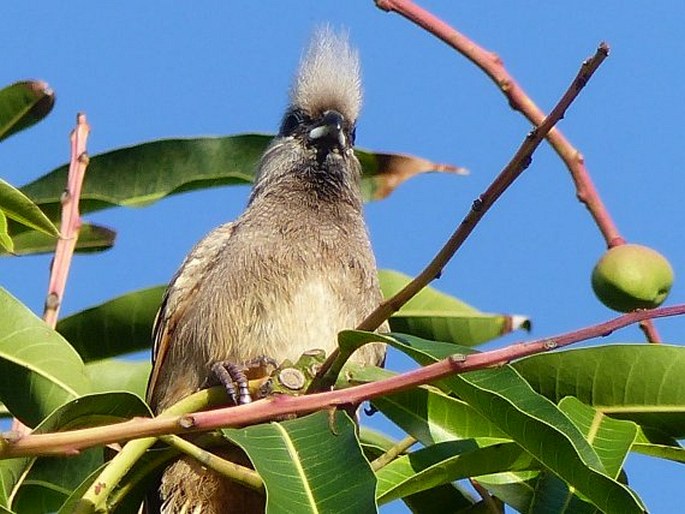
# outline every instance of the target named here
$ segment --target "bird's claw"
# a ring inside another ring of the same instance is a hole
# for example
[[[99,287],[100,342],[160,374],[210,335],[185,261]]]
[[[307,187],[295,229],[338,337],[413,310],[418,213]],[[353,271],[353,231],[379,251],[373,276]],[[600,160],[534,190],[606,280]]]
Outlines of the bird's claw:
[[[212,373],[218,382],[224,386],[229,397],[235,405],[241,405],[251,403],[252,399],[249,389],[249,384],[243,367],[227,361],[222,361],[212,365],[211,369]]]
[[[278,367],[278,363],[272,358],[265,356],[260,356],[245,362],[239,365],[228,361],[223,361],[215,363],[211,368],[213,378],[225,388],[229,396],[235,405],[240,405],[247,404],[252,402],[252,397],[249,390],[249,378],[258,378],[269,375]]]

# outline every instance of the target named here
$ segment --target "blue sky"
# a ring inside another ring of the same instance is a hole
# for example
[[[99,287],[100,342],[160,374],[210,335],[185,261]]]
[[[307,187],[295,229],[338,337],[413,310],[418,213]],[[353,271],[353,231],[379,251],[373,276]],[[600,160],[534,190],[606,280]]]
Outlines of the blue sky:
[[[404,184],[390,199],[367,206],[367,216],[379,266],[413,274],[420,270],[453,230],[472,202],[511,156],[531,126],[510,108],[493,84],[463,57],[397,15],[381,12],[369,1],[340,2],[313,0],[298,2],[235,2],[169,3],[125,1],[104,5],[80,1],[61,3],[14,2],[3,7],[1,85],[28,78],[46,79],[57,93],[57,106],[45,122],[0,144],[0,176],[19,186],[63,163],[67,157],[67,136],[77,111],[86,111],[93,129],[88,147],[91,154],[158,138],[275,131],[286,102],[286,92],[301,51],[317,23],[347,27],[363,61],[365,103],[357,134],[358,146],[376,150],[405,152],[470,168],[470,177],[427,175]],[[655,247],[669,258],[679,276],[685,256],[682,240],[682,123],[685,107],[682,97],[685,3],[674,1],[654,3],[608,1],[600,2],[456,2],[422,1],[422,5],[503,58],[510,71],[542,109],[550,110],[584,59],[605,39],[613,52],[559,126],[582,152],[600,193],[626,239]],[[598,231],[577,199],[565,166],[545,145],[535,154],[532,166],[491,211],[447,269],[437,286],[484,310],[526,314],[533,318],[534,336],[550,335],[611,318],[612,313],[596,301],[590,288],[590,271],[605,247]],[[240,187],[177,196],[145,209],[117,209],[96,213],[87,219],[119,230],[117,248],[104,254],[75,257],[63,311],[65,315],[134,289],[167,282],[192,244],[215,226],[240,214],[249,190]],[[631,456],[628,467],[630,480],[653,512],[676,512],[682,503],[683,468],[672,463]],[[2,284],[37,312],[41,310],[46,287],[48,256],[2,260]],[[684,319],[656,322],[666,342],[683,343]],[[610,337],[610,341],[642,341],[641,333],[632,327]],[[685,302],[685,289],[677,277],[668,303]],[[402,370],[406,363],[392,356],[389,367]],[[398,503],[383,512],[406,512]]]

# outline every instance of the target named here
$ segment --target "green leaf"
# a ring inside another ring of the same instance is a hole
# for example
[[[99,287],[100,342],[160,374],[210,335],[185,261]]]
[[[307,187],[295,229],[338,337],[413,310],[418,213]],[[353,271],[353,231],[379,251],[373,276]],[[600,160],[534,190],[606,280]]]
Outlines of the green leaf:
[[[151,370],[151,363],[148,361],[136,361],[116,359],[112,358],[87,363],[85,367],[86,375],[90,378],[92,386],[93,392],[124,391],[135,394],[143,400],[146,395],[146,390],[148,378]]]
[[[604,413],[616,418],[634,421],[640,425],[655,428],[673,438],[685,438],[685,346],[642,344],[621,344],[584,348],[537,355],[522,359],[512,364],[526,379],[536,391],[556,402],[567,396],[572,396]]]
[[[355,425],[346,414],[340,411],[332,413],[320,412],[301,418],[237,429],[223,429],[222,433],[245,451],[264,481],[267,492],[267,510],[270,514],[283,513],[371,513],[377,511],[374,499],[376,480],[368,462],[364,458],[355,435]]]
[[[56,332],[52,330],[17,300],[0,287],[0,399],[18,419],[30,427],[36,426],[53,410],[70,400],[90,392],[90,383],[84,372],[83,363],[74,349]]]
[[[499,368],[473,371],[441,380],[440,385],[455,393],[537,459],[545,466],[568,483],[603,511],[642,512],[642,507],[639,501],[628,488],[614,481],[605,473],[600,459],[573,423],[549,400],[535,392],[525,380],[510,365]],[[454,349],[450,352],[449,345],[436,343],[405,335],[394,334],[384,340],[422,364],[428,364],[454,353]]]
[[[613,419],[584,404],[574,397],[566,397],[559,403],[559,407],[578,427],[596,451],[605,467],[609,476],[615,479],[619,477],[625,460],[637,435],[637,425],[631,422]],[[547,513],[545,512],[590,513],[598,512],[596,508],[585,502],[572,491],[565,483],[555,476],[548,473],[543,473],[537,482],[533,501],[528,510],[532,512]]]
[[[46,82],[39,81],[20,81],[0,90],[0,142],[11,135],[29,127],[44,118],[51,110],[54,104],[55,97],[53,92]]]
[[[454,484],[447,484],[424,491],[413,494],[402,498],[403,502],[407,505],[413,514],[454,514],[472,512],[465,510],[470,508],[475,503],[469,495]]]
[[[215,138],[173,139],[153,141],[92,156],[89,162],[88,177],[83,186],[80,204],[81,211],[86,213],[114,206],[142,206],[180,192],[224,185],[251,184],[260,157],[272,139],[271,135],[245,134]],[[420,158],[371,153],[359,150],[357,154],[364,164],[364,189],[368,194],[367,199],[379,198],[403,181],[415,174],[437,169],[444,171],[460,171],[456,168],[435,165]],[[43,207],[50,217],[56,217],[62,192],[66,183],[68,166],[64,165],[23,187],[22,191]]]
[[[6,216],[27,227],[32,228],[51,236],[58,237],[60,233],[55,226],[35,203],[23,193],[0,178],[0,209],[4,212]]]
[[[527,512],[530,505],[533,499],[534,489],[540,473],[536,471],[523,471],[521,472],[508,472],[489,475],[478,478],[478,482],[488,490],[492,494],[514,508],[519,512]]]
[[[517,329],[530,330],[530,322],[528,318],[518,315],[494,314],[486,314],[455,298],[430,287],[426,287],[389,319],[392,332],[406,333],[432,340],[452,342],[466,346],[474,346],[496,338]],[[379,277],[382,291],[386,299],[400,291],[412,278],[396,271],[380,270]]]
[[[566,414],[581,431],[588,441],[592,445],[603,464],[608,475],[614,478],[618,478],[626,458],[637,436],[638,429],[636,424],[631,422],[613,419],[573,397],[566,397],[559,402],[559,409]]]
[[[82,253],[87,253],[103,251],[113,247],[116,236],[116,232],[109,228],[95,224],[83,223],[79,230],[79,235],[75,251]],[[34,230],[20,230],[17,234],[13,235],[14,247],[13,254],[20,255],[54,253],[56,245],[56,238]],[[8,255],[1,251],[0,251],[0,255]],[[16,230],[16,224],[11,227]]]
[[[405,431],[426,445],[453,440],[478,438],[485,445],[507,440],[509,438],[491,422],[462,400],[450,396],[432,387],[424,386],[417,388],[373,399],[372,404]]]
[[[0,209],[0,251],[4,250],[5,252],[13,253],[15,248],[12,240],[8,232],[7,218],[4,212]]]
[[[74,347],[86,362],[102,359],[150,348],[153,322],[166,286],[158,286],[132,292],[67,317],[58,322],[57,329]]]
[[[632,450],[636,452],[655,457],[671,460],[678,462],[685,463],[685,449],[679,444],[677,440],[659,433],[655,430],[647,428],[638,427],[638,432],[635,443],[633,445]]]
[[[19,513],[56,511],[77,485],[103,463],[102,449],[94,449],[80,452],[78,456],[67,458],[46,457],[42,458],[19,458],[0,461],[0,490],[4,490],[13,500],[13,506]],[[136,416],[151,416],[150,411],[141,399],[128,393],[108,393],[83,396],[60,407],[44,420],[33,432],[38,434],[100,425],[117,422]]]
[[[407,455],[399,457],[377,472],[378,485],[376,495],[380,504],[461,479],[476,476],[506,471],[528,470],[538,468],[539,464],[516,443],[503,443],[481,448],[472,440],[463,440],[435,444]]]

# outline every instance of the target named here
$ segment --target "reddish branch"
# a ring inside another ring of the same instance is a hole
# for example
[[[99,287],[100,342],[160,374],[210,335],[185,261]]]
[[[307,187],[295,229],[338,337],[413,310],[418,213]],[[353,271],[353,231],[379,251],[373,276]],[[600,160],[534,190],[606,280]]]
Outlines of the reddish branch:
[[[525,92],[505,67],[500,57],[495,53],[487,50],[431,13],[409,0],[375,0],[377,6],[386,11],[393,11],[410,20],[435,36],[456,50],[478,67],[494,82],[506,97],[511,107],[520,112],[535,126],[539,126],[545,117],[544,113]],[[547,136],[547,140],[568,168],[575,185],[577,198],[586,206],[605,240],[608,248],[626,243],[603,203],[591,179],[582,155],[566,138],[559,129],[553,128]],[[640,325],[649,342],[659,342],[661,338],[650,319]]]
[[[461,246],[492,205],[531,163],[533,153],[559,120],[563,118],[567,109],[608,55],[609,47],[602,42],[593,56],[584,62],[575,78],[563,96],[548,116],[534,129],[529,133],[514,156],[486,190],[473,204],[471,209],[445,244],[423,271],[395,295],[385,301],[360,323],[358,329],[371,331],[376,329],[434,279],[439,276],[445,266]],[[325,390],[335,381],[335,368],[334,363],[338,357],[338,352],[333,352],[324,364],[318,378],[310,385],[310,391]]]
[[[70,135],[71,147],[70,163],[66,188],[61,198],[62,208],[60,231],[60,237],[57,243],[51,269],[48,290],[44,310],[43,318],[50,327],[55,328],[59,311],[63,298],[70,266],[81,226],[81,220],[78,206],[83,180],[88,162],[88,155],[86,151],[86,144],[90,128],[87,122],[85,114],[79,113],[77,117],[77,125]]]
[[[221,427],[242,426],[280,418],[286,415],[308,413],[324,409],[359,403],[365,400],[406,390],[453,375],[475,370],[500,366],[520,358],[548,351],[593,338],[606,336],[618,329],[647,319],[673,316],[685,314],[685,303],[676,306],[632,312],[605,322],[557,336],[514,344],[502,349],[467,355],[457,354],[432,364],[390,378],[345,389],[300,396],[275,396],[248,404],[177,416],[151,418],[138,418],[113,425],[47,434],[29,435],[14,441],[0,439],[0,459],[34,455],[73,455],[86,448],[145,437],[158,437],[164,434],[177,434],[213,430]]]
[[[440,39],[463,55],[482,70],[499,88],[506,97],[511,107],[520,112],[535,126],[539,126],[545,117],[544,113],[525,92],[503,65],[501,58],[496,54],[485,49],[432,14],[409,0],[376,0],[377,6],[386,11],[393,11],[412,21]],[[597,224],[609,247],[625,243],[599,196],[586,168],[582,155],[565,137],[558,129],[553,129],[547,136],[548,141],[567,166],[575,183],[578,199],[585,204]]]

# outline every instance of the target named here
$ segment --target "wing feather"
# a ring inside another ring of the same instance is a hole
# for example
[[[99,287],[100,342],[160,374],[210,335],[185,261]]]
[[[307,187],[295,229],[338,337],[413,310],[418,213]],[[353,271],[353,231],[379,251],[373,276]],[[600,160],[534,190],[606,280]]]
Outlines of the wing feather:
[[[219,226],[202,239],[190,252],[172,279],[163,297],[161,305],[154,322],[152,334],[153,345],[152,354],[152,370],[148,384],[146,395],[148,402],[152,400],[154,389],[170,345],[173,341],[176,324],[193,300],[199,286],[205,277],[210,266],[225,247],[233,232],[233,222]]]

